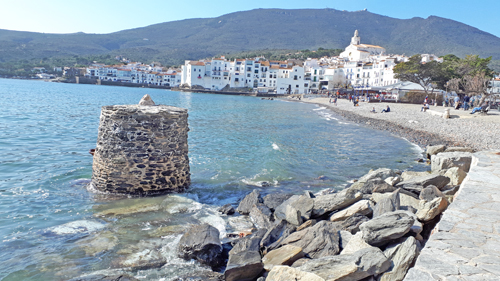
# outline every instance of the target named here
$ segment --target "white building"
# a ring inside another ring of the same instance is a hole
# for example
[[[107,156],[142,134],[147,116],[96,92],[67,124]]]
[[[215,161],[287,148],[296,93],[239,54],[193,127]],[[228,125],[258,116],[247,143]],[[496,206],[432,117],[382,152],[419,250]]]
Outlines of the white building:
[[[368,59],[369,56],[378,55],[385,53],[385,48],[378,46],[374,45],[362,44],[360,42],[360,38],[357,29],[352,37],[350,45],[338,56],[341,58],[347,58],[351,61],[359,61]]]

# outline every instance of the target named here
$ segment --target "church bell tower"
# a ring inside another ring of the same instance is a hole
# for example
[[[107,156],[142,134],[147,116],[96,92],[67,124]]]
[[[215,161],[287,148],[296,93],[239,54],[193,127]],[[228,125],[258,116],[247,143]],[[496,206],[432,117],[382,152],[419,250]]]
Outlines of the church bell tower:
[[[358,30],[355,30],[354,35],[351,40],[351,45],[360,45],[360,38],[358,34]]]

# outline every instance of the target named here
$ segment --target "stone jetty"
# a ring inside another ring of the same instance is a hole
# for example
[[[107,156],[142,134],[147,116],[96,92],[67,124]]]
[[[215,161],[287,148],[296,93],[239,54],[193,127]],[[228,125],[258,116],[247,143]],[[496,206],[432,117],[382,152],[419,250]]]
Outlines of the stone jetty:
[[[103,192],[139,195],[149,195],[184,191],[190,184],[190,171],[188,155],[188,114],[186,109],[163,105],[156,105],[149,95],[145,95],[137,105],[118,105],[102,107],[97,143],[93,159],[92,185],[98,190]]]
[[[211,264],[218,258],[219,262],[226,265],[223,280],[265,280],[269,281],[344,280],[449,280],[443,278],[453,274],[460,275],[460,269],[470,270],[469,275],[478,274],[489,279],[499,264],[490,250],[498,251],[498,217],[487,218],[496,215],[495,202],[496,186],[480,191],[486,182],[482,182],[481,176],[486,176],[487,183],[500,178],[496,174],[499,170],[489,158],[478,164],[477,160],[492,154],[472,154],[469,149],[459,147],[433,146],[426,149],[432,168],[429,172],[400,171],[383,168],[371,171],[343,190],[326,194],[313,194],[308,191],[298,195],[269,194],[262,198],[259,190],[255,189],[240,201],[236,209],[242,217],[247,217],[253,223],[253,230],[227,235],[234,238],[225,244],[229,251],[226,258],[220,242],[205,231],[193,231],[200,226],[194,226],[185,234],[194,245],[179,245],[178,256],[185,258],[191,248],[214,249],[209,253],[194,257],[202,263]],[[474,194],[478,197],[470,201],[460,197]],[[219,212],[232,216],[227,210],[231,206],[224,206]],[[478,207],[482,204],[481,209],[463,212],[469,206]],[[479,255],[473,265],[469,262],[475,254]],[[194,240],[192,236],[197,232],[199,237]],[[183,235],[182,241],[188,241]],[[207,237],[211,237],[206,244]]]

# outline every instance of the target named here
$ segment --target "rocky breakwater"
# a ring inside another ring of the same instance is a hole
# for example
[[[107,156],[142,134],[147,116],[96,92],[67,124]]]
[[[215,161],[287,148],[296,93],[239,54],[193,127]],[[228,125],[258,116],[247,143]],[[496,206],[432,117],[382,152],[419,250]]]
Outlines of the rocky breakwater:
[[[187,120],[188,114],[186,109],[163,105],[155,105],[149,95],[145,95],[138,105],[118,105],[102,107],[97,143],[93,160],[92,186],[102,192],[147,195],[182,191],[189,187],[190,181],[190,174],[187,137],[189,130]]]
[[[211,249],[211,253],[202,255],[202,262],[210,265],[225,263],[225,270],[219,279],[230,280],[265,280],[270,281],[307,280],[392,280],[403,280],[407,272],[411,268],[441,215],[451,202],[470,166],[470,153],[454,148],[455,152],[446,152],[446,147],[439,151],[433,151],[434,147],[429,147],[428,152],[432,162],[432,170],[427,172],[396,171],[384,168],[371,171],[343,190],[327,194],[306,192],[300,195],[269,194],[262,197],[259,190],[254,190],[240,201],[236,211],[243,217],[247,217],[253,222],[254,230],[250,233],[240,233],[239,237],[225,244],[229,250],[227,258],[214,230],[208,236],[207,231],[198,232],[199,241],[207,241],[207,237],[211,237],[204,247],[194,242],[190,247],[183,244],[178,249],[179,257],[187,257],[193,247]],[[235,210],[229,204],[220,209],[223,214],[232,215]],[[194,226],[185,236],[190,236],[198,226]],[[184,236],[181,241],[188,241]],[[193,258],[200,260],[200,255]]]

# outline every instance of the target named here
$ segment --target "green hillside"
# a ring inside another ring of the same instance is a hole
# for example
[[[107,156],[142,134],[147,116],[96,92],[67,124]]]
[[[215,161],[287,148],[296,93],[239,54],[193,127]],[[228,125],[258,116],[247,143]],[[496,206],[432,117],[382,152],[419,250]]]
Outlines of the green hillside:
[[[215,18],[191,19],[164,23],[107,34],[49,34],[0,30],[0,62],[86,55],[121,55],[144,62],[159,61],[165,64],[180,64],[186,59],[198,59],[223,54],[230,54],[256,50],[295,50],[324,48],[329,49],[344,49],[348,44],[355,29],[359,30],[362,43],[379,45],[385,47],[388,53],[394,53],[410,55],[417,53],[432,53],[439,55],[452,53],[461,57],[467,54],[478,54],[482,57],[493,56],[493,60],[500,60],[500,38],[467,25],[451,20],[433,16],[426,19],[416,18],[402,20],[379,15],[367,11],[349,12],[330,9],[311,9],[293,10],[271,9],[259,9],[255,10],[232,13]]]

